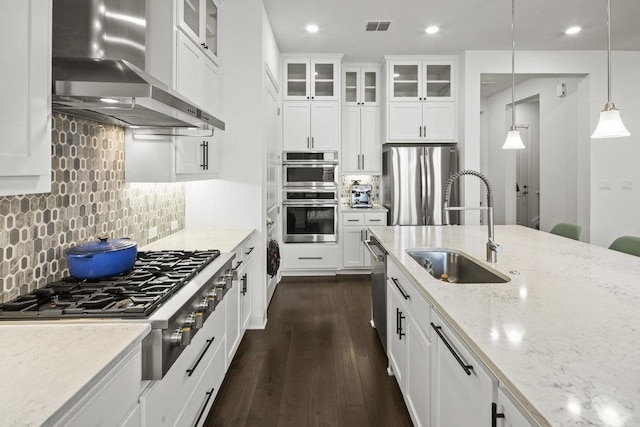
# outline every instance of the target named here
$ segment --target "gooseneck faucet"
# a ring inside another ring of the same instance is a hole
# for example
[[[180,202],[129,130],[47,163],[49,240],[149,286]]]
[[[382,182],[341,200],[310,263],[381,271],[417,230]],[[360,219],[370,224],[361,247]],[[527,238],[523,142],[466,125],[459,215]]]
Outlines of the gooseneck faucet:
[[[471,175],[476,177],[483,181],[487,190],[487,205],[486,209],[488,213],[488,241],[486,245],[486,256],[487,262],[496,263],[497,261],[497,253],[502,251],[501,246],[496,243],[494,239],[493,197],[492,188],[490,183],[486,176],[477,171],[471,170],[462,170],[452,175],[447,182],[445,187],[444,202],[444,211],[455,210],[461,210],[466,209],[461,207],[449,207],[449,200],[453,183],[459,178],[464,175]],[[482,207],[474,209],[483,209]]]

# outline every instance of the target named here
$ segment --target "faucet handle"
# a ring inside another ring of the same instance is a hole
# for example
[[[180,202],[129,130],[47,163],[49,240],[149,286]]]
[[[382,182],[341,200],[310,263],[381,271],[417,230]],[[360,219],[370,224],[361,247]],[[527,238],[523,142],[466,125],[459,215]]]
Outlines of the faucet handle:
[[[503,252],[503,248],[491,238],[489,238],[488,245],[491,250],[498,253],[502,253]]]

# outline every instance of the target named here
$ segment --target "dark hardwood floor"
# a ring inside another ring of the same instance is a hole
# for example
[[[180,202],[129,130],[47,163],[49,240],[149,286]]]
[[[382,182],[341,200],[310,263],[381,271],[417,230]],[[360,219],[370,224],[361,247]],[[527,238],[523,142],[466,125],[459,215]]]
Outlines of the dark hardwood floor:
[[[265,330],[251,330],[246,332],[206,421],[205,426],[275,426],[411,426],[411,422],[395,379],[386,374],[387,360],[376,333],[370,326],[370,284],[367,276],[338,276],[338,278],[316,279],[288,279],[279,284],[268,310],[268,323]]]

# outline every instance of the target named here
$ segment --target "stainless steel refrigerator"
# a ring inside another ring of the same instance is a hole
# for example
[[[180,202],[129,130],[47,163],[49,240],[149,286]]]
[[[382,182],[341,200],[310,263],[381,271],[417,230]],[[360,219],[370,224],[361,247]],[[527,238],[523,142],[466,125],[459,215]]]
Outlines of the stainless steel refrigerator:
[[[450,176],[458,171],[458,158],[456,144],[385,144],[383,148],[383,172],[381,182],[382,203],[389,211],[388,225],[438,225],[459,224],[459,211],[443,211],[445,185]],[[458,206],[458,180],[453,185],[450,200],[450,206]]]

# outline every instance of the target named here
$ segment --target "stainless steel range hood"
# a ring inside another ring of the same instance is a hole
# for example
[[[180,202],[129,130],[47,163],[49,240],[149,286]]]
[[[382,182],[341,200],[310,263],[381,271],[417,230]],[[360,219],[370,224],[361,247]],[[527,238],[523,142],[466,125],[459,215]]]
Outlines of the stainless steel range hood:
[[[164,129],[163,133],[178,129],[182,130],[195,128],[210,131],[214,128],[225,130],[224,122],[200,108],[144,71],[146,30],[145,1],[99,0],[84,1],[70,0],[53,0],[52,110],[58,111],[124,127]]]
[[[99,121],[126,127],[177,128],[190,128],[209,129],[213,127],[224,130],[225,126],[224,122],[195,106],[184,98],[132,64],[124,60],[53,57],[53,82],[52,109]]]

